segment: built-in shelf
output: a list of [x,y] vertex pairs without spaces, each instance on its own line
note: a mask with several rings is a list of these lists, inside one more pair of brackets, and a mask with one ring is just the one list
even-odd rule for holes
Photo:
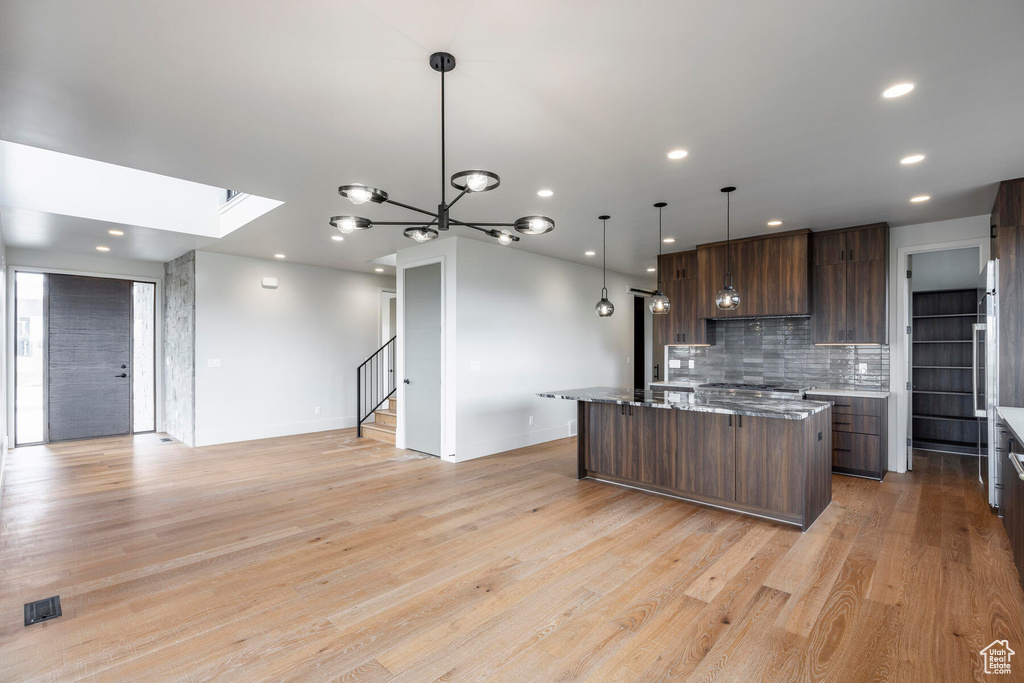
[[912,389],[912,442],[915,447],[964,453],[977,452],[978,438],[984,439],[978,420],[974,415],[973,392],[968,390],[968,376],[962,373],[972,369],[965,364],[971,362],[972,323],[977,317],[977,291],[973,289],[913,292],[912,386],[921,385],[929,389]]
[[912,319],[926,319],[951,318],[972,317],[977,318],[979,314],[975,313],[942,314],[940,315],[914,315]]

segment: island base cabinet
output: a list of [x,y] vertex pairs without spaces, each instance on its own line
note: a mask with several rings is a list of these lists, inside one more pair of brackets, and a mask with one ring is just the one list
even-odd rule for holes
[[799,525],[805,531],[831,501],[831,410],[823,411],[802,420],[745,416],[590,402],[579,402],[579,478],[594,477]]

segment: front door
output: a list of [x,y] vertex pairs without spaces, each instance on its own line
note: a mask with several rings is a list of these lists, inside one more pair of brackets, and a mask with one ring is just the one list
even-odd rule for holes
[[405,365],[405,432],[407,448],[435,456],[441,454],[441,360],[442,348],[441,265],[438,263],[406,269],[404,277]]
[[132,311],[132,281],[51,274],[47,276],[47,378],[48,440],[52,442],[127,434],[131,433]]

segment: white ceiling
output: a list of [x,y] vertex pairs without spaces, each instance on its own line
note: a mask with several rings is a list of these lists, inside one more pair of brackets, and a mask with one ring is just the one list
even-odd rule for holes
[[[664,223],[676,250],[724,237],[723,185],[732,184],[734,236],[767,232],[766,220],[783,219],[783,229],[835,227],[884,220],[900,225],[988,213],[1000,179],[1024,176],[1024,88],[1024,2],[992,0],[702,2],[400,1],[387,2],[194,0],[69,3],[56,0],[0,1],[0,138],[280,200],[286,204],[203,249],[266,258],[284,252],[290,261],[368,271],[375,259],[412,244],[395,228],[379,227],[332,242],[328,216],[354,212],[378,220],[412,220],[414,216],[396,207],[352,206],[335,192],[341,183],[362,182],[384,188],[400,201],[429,208],[439,201],[438,79],[426,59],[436,49],[454,53],[460,64],[447,78],[449,171],[484,167],[502,175],[500,189],[461,200],[452,215],[463,220],[508,221],[532,212],[551,215],[559,226],[550,235],[525,237],[514,247],[590,264],[583,251],[600,247],[599,214],[609,212],[609,267],[642,276],[657,251],[655,201],[669,201]],[[146,233],[121,255],[166,259],[180,237]],[[882,100],[880,90],[903,79],[918,83],[917,89],[899,100]],[[4,214],[5,235],[21,235],[20,220],[43,220]],[[93,249],[90,240],[60,239],[60,249]],[[917,151],[928,155],[922,164],[901,167],[898,159]],[[675,146],[689,149],[689,158],[670,162],[664,155]],[[930,193],[932,201],[911,205],[908,199]],[[544,186],[556,191],[550,200],[535,195]]]

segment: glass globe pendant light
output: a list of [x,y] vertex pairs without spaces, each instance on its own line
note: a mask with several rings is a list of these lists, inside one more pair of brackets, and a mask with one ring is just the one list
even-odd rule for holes
[[602,266],[603,278],[602,297],[595,307],[596,314],[600,317],[610,317],[614,312],[614,306],[607,297],[606,276],[606,221],[611,217],[607,215],[598,216],[602,223],[603,245],[603,262]]
[[735,310],[740,305],[740,295],[734,288],[732,284],[731,261],[730,225],[731,221],[730,211],[731,207],[730,201],[731,193],[736,190],[736,187],[731,186],[720,189],[722,193],[727,193],[727,256],[726,271],[723,289],[719,291],[716,297],[716,306],[722,310]]
[[[649,304],[649,309],[652,314],[657,315],[664,315],[669,313],[671,303],[668,296],[664,294],[660,287],[660,279],[656,290]],[[660,258],[662,250],[662,209],[668,204],[664,202],[658,202],[653,205],[659,210],[659,236],[658,240],[659,246],[658,253]]]

